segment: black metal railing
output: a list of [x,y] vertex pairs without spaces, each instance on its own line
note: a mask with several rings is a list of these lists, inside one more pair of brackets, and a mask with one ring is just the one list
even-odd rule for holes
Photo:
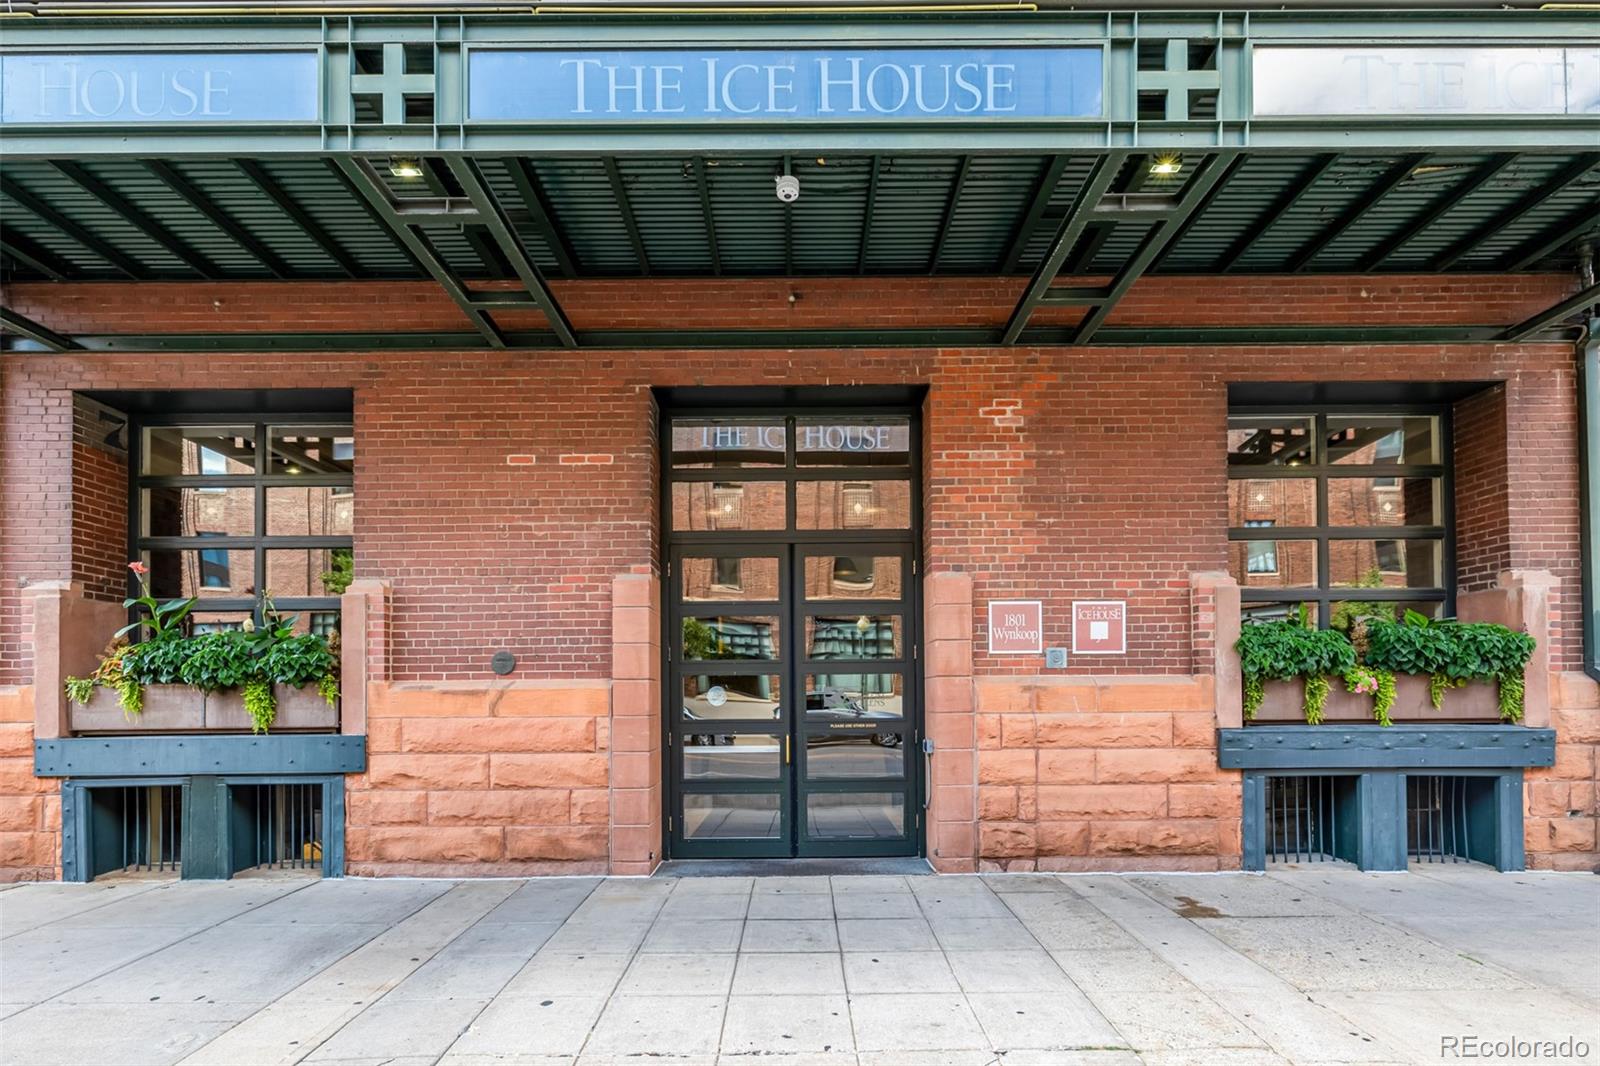
[[1268,862],[1292,863],[1348,860],[1353,857],[1353,848],[1346,843],[1347,838],[1353,839],[1355,819],[1351,801],[1354,793],[1354,778],[1346,775],[1277,775],[1267,777],[1265,783],[1266,815],[1266,858]]
[[320,870],[322,866],[323,818],[323,786],[319,783],[232,786],[235,813],[235,864],[237,869],[299,869]]
[[116,786],[92,789],[91,800],[98,824],[111,832],[99,843],[94,872],[95,876],[124,872],[181,872],[183,817],[183,786],[172,784],[151,786]]
[[1471,837],[1472,823],[1469,796],[1470,779],[1460,776],[1432,775],[1406,775],[1407,831],[1407,856],[1412,862],[1463,862],[1471,860]]

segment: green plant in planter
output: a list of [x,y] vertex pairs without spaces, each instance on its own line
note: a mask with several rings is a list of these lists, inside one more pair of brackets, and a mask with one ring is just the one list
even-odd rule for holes
[[97,685],[94,678],[68,677],[65,681],[65,691],[69,700],[85,707],[89,702]]
[[139,629],[148,630],[148,638],[152,640],[181,636],[185,619],[197,601],[198,598],[176,599],[160,602],[151,593],[147,577],[150,569],[144,563],[136,561],[128,564],[128,569],[135,575],[140,587],[141,595],[123,600],[124,609],[142,608],[146,615],[118,630],[114,636],[120,637]]
[[1309,628],[1303,607],[1295,619],[1251,624],[1244,627],[1235,646],[1240,655],[1244,687],[1244,714],[1253,720],[1264,697],[1264,686],[1267,681],[1285,681],[1303,678],[1305,683],[1304,712],[1308,724],[1320,724],[1330,685],[1329,676],[1341,677],[1356,665],[1355,648],[1341,632]]
[[240,687],[256,675],[257,665],[248,641],[248,634],[234,630],[203,634],[183,641],[185,653],[179,674],[183,682],[204,692],[212,692]]
[[242,686],[242,695],[245,708],[251,719],[253,733],[267,733],[275,720],[276,714],[276,701],[270,681],[257,676]]
[[1507,722],[1521,721],[1524,710],[1524,670],[1537,644],[1532,637],[1497,624],[1436,621],[1410,610],[1399,623],[1371,619],[1367,631],[1368,647],[1364,658],[1368,666],[1397,673],[1428,674],[1433,707],[1441,708],[1445,690],[1475,682],[1497,682],[1500,717]]

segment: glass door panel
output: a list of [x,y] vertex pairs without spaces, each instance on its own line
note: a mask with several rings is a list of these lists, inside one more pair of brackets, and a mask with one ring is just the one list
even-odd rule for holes
[[670,840],[673,858],[908,855],[919,854],[922,766],[917,645],[918,426],[909,415],[856,413],[708,413],[670,417],[663,431],[664,501],[669,538],[665,633]]
[[669,757],[675,792],[672,853],[683,857],[712,856],[781,857],[789,854],[792,834],[790,714],[786,702],[791,657],[784,646],[787,627],[783,613],[789,585],[787,548],[762,547],[737,549],[686,549],[673,553],[674,591],[670,690],[678,696],[670,729]]
[[908,786],[920,764],[911,756],[915,743],[914,665],[909,655],[912,614],[906,591],[911,559],[909,548],[877,546],[860,555],[845,546],[797,547],[797,573],[805,575],[803,594],[796,600],[791,631],[800,639],[795,658],[804,703],[796,728],[799,735],[796,783],[798,806],[798,855],[915,854],[913,792]]

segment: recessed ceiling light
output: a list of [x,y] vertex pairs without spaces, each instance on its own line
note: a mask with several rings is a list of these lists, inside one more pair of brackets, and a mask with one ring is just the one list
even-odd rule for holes
[[1157,157],[1149,168],[1149,173],[1154,176],[1172,176],[1180,173],[1182,165],[1181,157],[1173,156]]
[[391,175],[397,178],[410,180],[423,177],[424,171],[420,160],[414,157],[392,157],[389,164],[389,168]]

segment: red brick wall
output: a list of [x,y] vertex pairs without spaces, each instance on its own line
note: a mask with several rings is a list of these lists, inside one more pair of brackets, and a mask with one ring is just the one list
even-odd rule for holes
[[[387,679],[368,708],[372,769],[352,781],[350,825],[352,868],[364,872],[597,868],[607,854],[605,788],[615,782],[608,721],[597,703],[613,674],[612,578],[659,565],[655,385],[925,384],[925,573],[970,572],[973,634],[990,599],[1042,597],[1052,644],[1074,597],[1130,600],[1129,655],[1074,663],[1066,675],[1043,676],[1040,658],[988,656],[980,636],[972,652],[977,729],[967,779],[979,805],[974,859],[1002,865],[1236,865],[1238,777],[1216,772],[1195,664],[1190,574],[1227,568],[1225,430],[1229,381],[1503,381],[1501,389],[1458,410],[1463,575],[1475,583],[1506,567],[1552,570],[1576,603],[1575,388],[1568,344],[1380,347],[583,352],[8,356],[0,364],[0,684],[30,679],[19,582],[108,575],[113,538],[70,516],[75,490],[99,513],[112,478],[74,450],[71,391],[86,389],[351,387],[357,430],[356,575],[393,583],[386,633]],[[580,326],[748,325],[993,323],[1016,293],[1012,282],[570,283],[562,292]],[[429,286],[16,286],[8,297],[21,310],[61,330],[461,328],[458,313]],[[1566,278],[1272,279],[1141,282],[1117,322],[1513,322],[1560,297]],[[1593,709],[1561,717],[1566,763],[1535,795],[1541,810],[1587,804],[1530,824],[1530,851],[1580,855],[1586,808],[1592,845]],[[518,657],[515,681],[558,680],[583,692],[498,699],[488,657],[502,647]],[[1580,640],[1556,603],[1552,666],[1576,669]],[[29,848],[48,835],[48,811],[22,791],[14,818],[33,819]]]
[[1507,395],[1505,386],[1499,385],[1455,404],[1453,414],[1454,456],[1454,493],[1458,587],[1462,592],[1493,588],[1498,574],[1511,566],[1511,524],[1506,411]]
[[[1567,584],[1577,580],[1574,393],[1567,345],[1466,345],[1438,347],[876,351],[437,354],[11,357],[5,361],[4,545],[0,547],[0,680],[25,680],[16,579],[64,578],[74,571],[69,544],[71,389],[163,387],[354,387],[357,425],[357,575],[393,581],[392,677],[405,682],[487,677],[489,652],[503,646],[520,658],[519,677],[606,676],[609,581],[614,574],[655,558],[653,386],[795,382],[928,383],[928,567],[974,571],[976,615],[991,598],[1043,596],[1050,633],[1061,633],[1071,597],[1127,597],[1131,608],[1129,655],[1094,663],[1095,672],[1182,673],[1190,661],[1187,574],[1225,568],[1224,421],[1229,380],[1507,380],[1509,480],[1513,487],[1510,565],[1553,570]],[[271,285],[13,286],[14,304],[59,329],[176,328],[192,318],[216,330],[249,311],[249,328],[371,328],[375,309],[389,326],[442,325],[431,290],[416,286],[298,286],[294,301]],[[1564,278],[1519,278],[1472,281],[1298,279],[1216,283],[1209,303],[1220,315],[1275,317],[1286,302],[1259,298],[1261,286],[1300,291],[1300,322],[1361,313],[1411,320],[1432,314],[1513,319],[1564,289]],[[743,316],[748,324],[771,323],[766,282],[720,288],[658,282],[665,304],[632,285],[574,285],[569,300],[576,318],[603,306],[640,319]],[[863,292],[885,299],[889,282],[806,283],[804,298],[781,312],[813,321],[864,312]],[[975,672],[1037,673],[1032,658],[993,659],[979,646]],[[1559,629],[1555,665],[1569,669],[1579,661],[1576,633]],[[1170,302],[1189,305],[1206,297],[1194,282],[1169,285]],[[974,285],[967,302],[993,304],[1010,282]],[[1151,317],[1161,294],[1151,288],[1124,315]]]
[[107,436],[117,429],[119,423],[102,421],[93,405],[81,401],[75,406],[73,423],[71,536],[72,540],[72,579],[82,582],[89,598],[120,602],[127,594],[128,465],[125,433],[115,437],[119,444],[106,444]]

